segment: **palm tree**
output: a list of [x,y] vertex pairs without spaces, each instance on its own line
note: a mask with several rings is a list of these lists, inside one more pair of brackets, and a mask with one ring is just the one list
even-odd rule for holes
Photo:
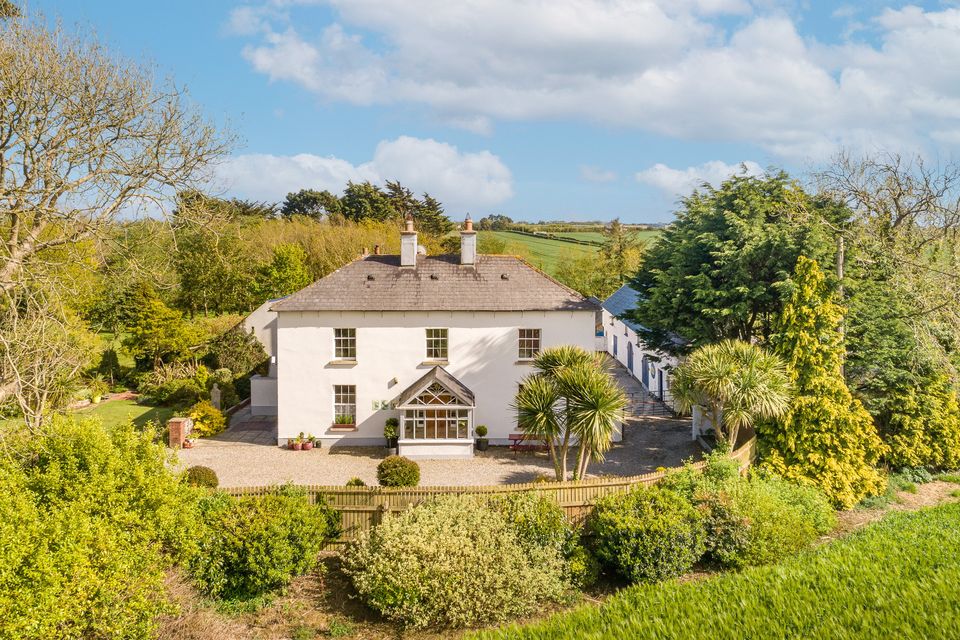
[[724,436],[731,447],[735,445],[740,429],[751,426],[759,420],[777,418],[786,413],[790,404],[791,386],[784,362],[776,355],[754,344],[736,340],[726,340],[719,343],[702,347],[693,352],[674,372],[672,390],[682,412],[688,412],[695,406],[702,407],[715,429],[718,440]]
[[574,346],[563,346],[544,350],[533,362],[536,372],[524,380],[513,405],[517,415],[518,425],[527,435],[546,441],[558,481],[567,479],[568,454],[571,441],[575,437],[579,442],[579,452],[573,476],[577,480],[585,475],[589,464],[594,459],[602,461],[611,444],[612,435],[626,401],[624,393],[603,367],[602,360],[596,355]]

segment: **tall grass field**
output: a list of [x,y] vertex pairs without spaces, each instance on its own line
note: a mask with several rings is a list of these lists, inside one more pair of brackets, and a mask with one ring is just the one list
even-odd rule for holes
[[779,565],[756,568],[693,582],[629,587],[602,606],[586,606],[526,627],[513,626],[472,635],[477,639],[699,639],[899,639],[934,640],[960,637],[960,502],[911,513],[895,513],[857,533],[806,552]]

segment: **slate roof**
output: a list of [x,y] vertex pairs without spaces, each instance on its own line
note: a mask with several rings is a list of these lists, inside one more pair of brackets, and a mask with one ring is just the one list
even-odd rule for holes
[[397,402],[398,406],[408,405],[417,395],[432,384],[438,382],[461,400],[464,406],[475,406],[475,397],[472,391],[464,385],[455,377],[440,366],[435,366],[401,393]]
[[272,306],[273,311],[541,311],[596,310],[595,304],[515,256],[479,255],[475,266],[459,265],[460,255],[417,256],[417,268],[400,268],[400,257],[395,255],[371,255],[354,261]]
[[639,293],[628,285],[624,285],[608,297],[602,304],[603,309],[604,309],[623,322],[629,328],[636,332],[647,329],[644,326],[629,318],[621,317],[624,313],[635,308],[639,299]]

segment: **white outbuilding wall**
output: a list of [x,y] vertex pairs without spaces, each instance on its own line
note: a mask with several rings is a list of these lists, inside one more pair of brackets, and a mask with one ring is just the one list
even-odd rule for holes
[[604,309],[602,313],[607,352],[621,363],[650,393],[659,398],[671,408],[675,408],[670,390],[671,383],[670,370],[678,364],[675,358],[656,352],[645,344],[633,329]]
[[[489,429],[488,438],[495,444],[508,444],[508,435],[516,431],[516,420],[510,407],[522,378],[532,372],[531,364],[518,359],[519,328],[541,329],[541,349],[564,344],[576,345],[591,351],[595,348],[595,312],[591,310],[536,312],[395,312],[282,311],[278,313],[277,349],[278,371],[278,439],[281,444],[302,432],[322,439],[325,444],[383,444],[384,420],[400,415],[391,405],[399,394],[438,363],[427,361],[425,328],[448,328],[448,359],[441,366],[474,393],[476,404],[471,427],[484,423]],[[333,385],[357,385],[357,431],[346,433],[330,431],[334,419]],[[334,360],[334,328],[356,328],[356,364],[341,364]]]

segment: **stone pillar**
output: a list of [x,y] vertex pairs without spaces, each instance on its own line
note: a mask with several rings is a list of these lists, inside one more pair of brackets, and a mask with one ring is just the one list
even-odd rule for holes
[[185,440],[192,431],[193,425],[192,419],[188,417],[173,417],[168,422],[169,439],[168,443],[171,448],[181,448]]
[[210,393],[211,399],[211,403],[216,409],[221,410],[221,401],[222,393],[217,383],[214,383]]

